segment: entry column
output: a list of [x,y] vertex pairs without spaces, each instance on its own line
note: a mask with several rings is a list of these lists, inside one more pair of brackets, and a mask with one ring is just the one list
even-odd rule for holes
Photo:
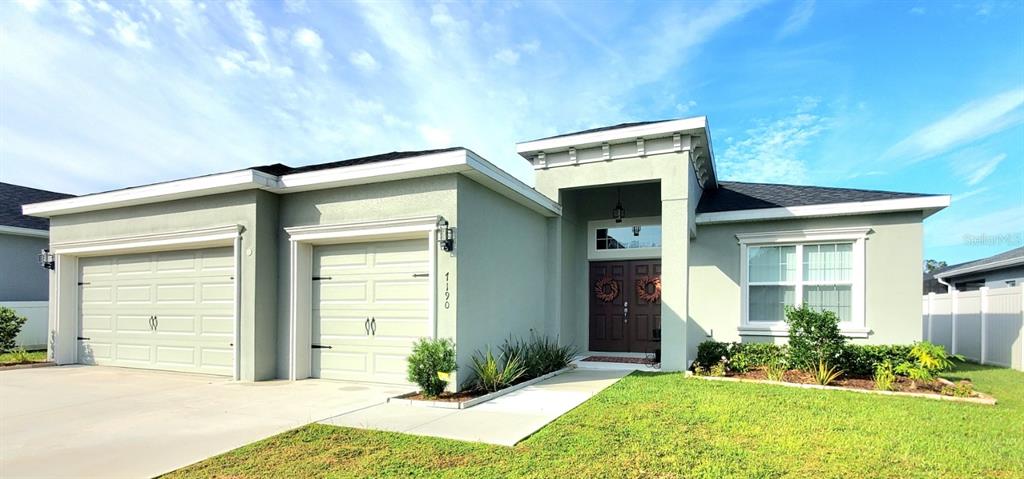
[[661,329],[662,369],[668,371],[680,371],[685,369],[687,356],[686,323],[688,316],[688,249],[689,245],[688,220],[689,211],[687,195],[687,177],[685,168],[675,174],[663,177],[661,187],[662,211],[661,215],[662,227],[662,264]]

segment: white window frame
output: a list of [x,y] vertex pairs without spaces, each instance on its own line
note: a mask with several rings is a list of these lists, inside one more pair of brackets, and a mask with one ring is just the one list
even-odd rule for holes
[[[736,234],[740,246],[741,310],[741,320],[739,330],[741,335],[758,336],[788,337],[788,325],[783,322],[749,322],[749,286],[754,285],[785,285],[794,286],[794,297],[797,302],[803,302],[803,286],[846,284],[851,284],[851,321],[840,323],[841,332],[848,337],[865,338],[869,333],[865,318],[865,244],[870,227],[853,227],[849,228],[837,228]],[[804,281],[803,247],[807,245],[852,243],[852,280],[848,283],[842,282]],[[748,282],[749,269],[748,248],[758,246],[795,246],[797,280],[783,283],[752,283]]]
[[588,260],[595,260],[651,259],[661,257],[661,248],[657,247],[624,249],[598,250],[596,246],[598,229],[637,225],[646,226],[661,226],[661,216],[656,216],[624,218],[621,223],[617,223],[613,220],[597,220],[588,222]]

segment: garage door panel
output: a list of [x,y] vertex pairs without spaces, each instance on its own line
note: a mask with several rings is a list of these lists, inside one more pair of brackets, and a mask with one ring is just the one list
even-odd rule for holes
[[[200,250],[163,252],[100,258],[81,258],[80,265],[83,281],[82,292],[80,330],[87,339],[80,341],[79,362],[214,374],[231,374],[233,369],[234,290],[233,274],[234,260],[231,247]],[[151,316],[157,317],[154,330]]]
[[[385,242],[319,246],[314,248],[313,275],[322,278],[313,282],[312,335],[313,344],[327,346],[331,349],[312,349],[312,376],[322,378],[406,384],[406,359],[412,345],[418,338],[429,335],[429,310],[430,278],[413,276],[430,272],[429,245],[423,239]],[[370,317],[376,326],[368,333],[366,322]]]

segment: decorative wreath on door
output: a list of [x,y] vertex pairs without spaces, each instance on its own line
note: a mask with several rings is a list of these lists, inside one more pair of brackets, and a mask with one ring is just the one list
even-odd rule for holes
[[660,276],[645,276],[636,279],[636,294],[639,299],[647,303],[655,303],[660,300],[661,290],[661,281]]
[[620,290],[619,283],[610,276],[606,276],[596,282],[594,288],[595,297],[604,302],[612,302],[619,294]]

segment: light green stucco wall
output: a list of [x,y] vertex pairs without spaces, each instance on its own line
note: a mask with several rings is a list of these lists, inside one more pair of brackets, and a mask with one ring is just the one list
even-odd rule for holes
[[[552,199],[560,201],[566,197],[566,191],[608,186],[657,182],[660,186],[660,204],[658,215],[662,217],[662,364],[665,370],[682,370],[686,365],[686,324],[689,297],[687,293],[688,273],[687,262],[693,207],[700,197],[692,197],[695,178],[688,151],[660,154],[536,170],[536,189]],[[586,235],[579,237],[579,228],[586,228],[586,223],[564,212],[559,231],[562,248],[557,275],[562,283],[561,311],[562,331],[577,331],[576,345],[585,340],[579,337],[580,324],[587,328],[586,303],[588,277],[581,277],[580,268],[587,265]]]
[[[277,341],[277,376],[283,378],[288,377],[289,337],[289,279],[290,269],[289,240],[284,228],[298,226],[340,224],[441,215],[454,226],[458,225],[456,192],[459,175],[446,175],[287,194],[280,197],[277,253],[279,273],[276,277],[278,322]],[[453,299],[457,298],[457,255],[437,251],[437,287],[439,292],[443,291],[445,273],[449,273],[449,287],[453,298],[452,307],[446,310],[440,303],[437,311],[437,333],[439,337],[455,338],[456,307]]]
[[458,284],[457,357],[459,368],[457,379],[460,384],[471,377],[471,356],[476,350],[484,351],[488,346],[497,355],[500,345],[509,337],[527,339],[532,334],[545,334],[548,295],[545,289],[549,262],[547,218],[484,187],[469,178],[460,177],[458,183],[458,224],[455,253],[459,259]]
[[740,246],[735,235],[741,233],[767,232],[865,226],[871,228],[865,244],[865,326],[873,332],[865,339],[855,339],[854,342],[877,344],[886,343],[906,344],[921,339],[921,298],[922,220],[920,212],[723,224],[698,226],[698,235],[690,244],[690,315],[688,339],[691,360],[695,357],[696,345],[710,338],[720,341],[764,342],[772,338],[739,335],[741,316],[740,270],[741,266]]
[[[273,274],[257,275],[257,243],[261,243],[257,222],[258,214],[257,199],[267,200],[266,193],[253,190],[190,199],[56,216],[51,219],[50,239],[52,243],[83,241],[160,233],[166,233],[240,224],[244,229],[242,235],[241,288],[241,331],[240,358],[241,380],[248,381],[270,379],[275,377],[273,369],[266,366],[276,360],[276,349],[261,347],[263,339],[257,340],[258,333],[276,327],[276,316],[261,311],[257,314],[257,278],[262,282],[260,290],[267,291],[274,282]],[[51,295],[51,311],[56,309],[55,298]]]

